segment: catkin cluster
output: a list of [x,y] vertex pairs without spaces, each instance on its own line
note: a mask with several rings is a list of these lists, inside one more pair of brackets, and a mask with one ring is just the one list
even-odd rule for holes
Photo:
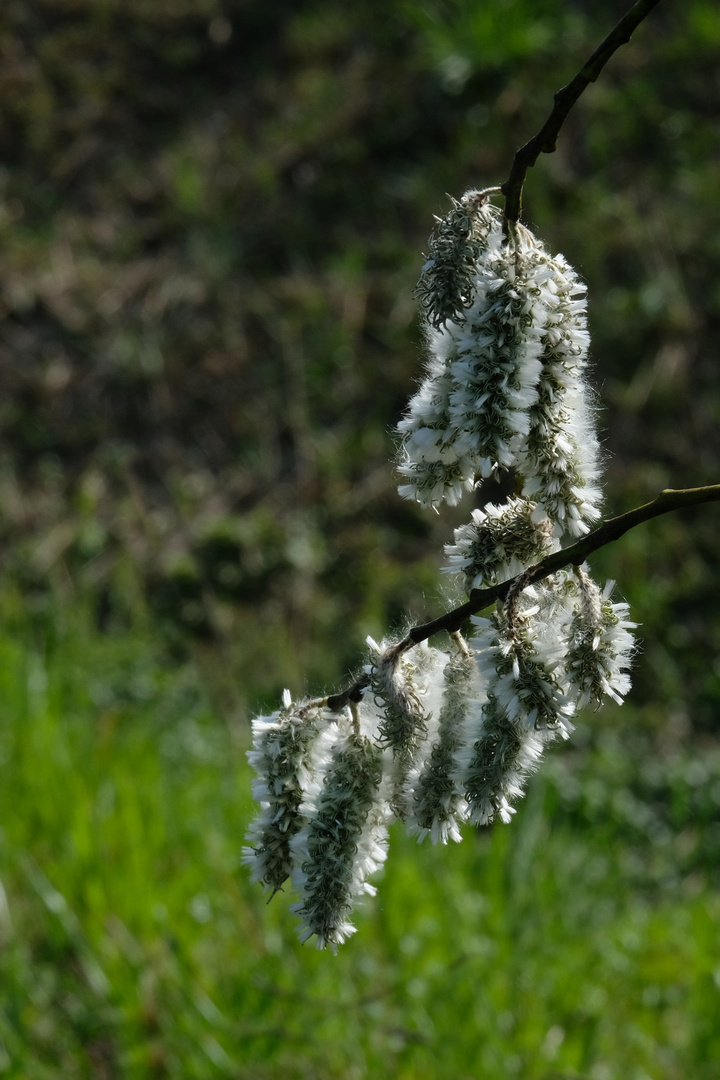
[[[427,372],[399,427],[401,442],[400,473],[405,479],[399,494],[424,506],[454,505],[482,479],[513,469],[518,493],[533,504],[534,521],[550,521],[555,537],[582,535],[600,517],[599,454],[585,372],[589,347],[585,287],[561,255],[549,256],[541,242],[520,224],[507,229],[500,211],[478,192],[468,192],[436,230],[417,290],[427,315]],[[453,266],[457,265],[463,288],[454,294],[446,287]],[[475,273],[467,275],[468,252],[472,252]]]
[[558,572],[528,587],[523,571],[587,530],[599,517],[598,446],[585,376],[588,346],[584,287],[562,256],[550,256],[528,229],[507,226],[484,192],[469,192],[437,224],[417,292],[426,313],[428,360],[425,376],[400,425],[402,494],[428,507],[455,503],[484,479],[505,470],[514,475],[514,496],[473,509],[469,523],[456,528],[445,569],[460,576],[467,592],[513,579],[505,600],[488,618],[474,617],[470,635],[453,634],[446,649],[400,641],[372,642],[364,674],[351,695],[293,703],[286,690],[280,710],[253,722],[254,795],[262,809],[249,831],[242,859],[272,895],[288,882],[298,895],[299,937],[335,949],[353,932],[352,909],[359,899],[376,891],[368,879],[385,862],[389,824],[399,820],[417,840],[460,841],[462,826],[508,822],[548,742],[570,736],[577,710],[611,699],[619,703],[628,691],[633,642],[627,604],[611,601],[612,582],[600,590],[584,567]]

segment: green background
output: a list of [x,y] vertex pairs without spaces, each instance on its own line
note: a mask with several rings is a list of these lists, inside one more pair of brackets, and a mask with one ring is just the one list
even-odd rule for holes
[[[245,761],[251,715],[275,707],[284,686],[297,695],[340,687],[362,661],[364,639],[441,612],[456,596],[438,572],[443,546],[471,506],[436,517],[400,500],[395,491],[392,430],[422,370],[422,336],[412,295],[433,218],[467,188],[503,182],[516,148],[542,125],[556,89],[571,78],[625,6],[552,0],[336,2],[300,0],[5,0],[0,11],[0,707],[0,1074],[16,1077],[390,1077],[714,1079],[720,1052],[720,953],[718,949],[720,809],[717,511],[713,505],[646,524],[592,560],[598,578],[615,578],[644,639],[628,704],[585,717],[572,743],[552,751],[511,826],[468,833],[462,845],[438,851],[395,835],[377,899],[358,915],[359,932],[336,957],[297,945],[285,895],[268,907],[239,864],[243,835],[253,810]],[[711,0],[660,3],[571,113],[554,156],[543,156],[527,180],[524,219],[587,280],[609,514],[630,508],[662,489],[718,482],[718,435],[720,16]]]

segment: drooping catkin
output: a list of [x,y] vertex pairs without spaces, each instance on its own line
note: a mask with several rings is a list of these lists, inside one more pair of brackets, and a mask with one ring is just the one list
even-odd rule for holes
[[555,675],[555,662],[540,650],[533,638],[532,616],[538,609],[525,596],[525,611],[519,598],[513,598],[516,609],[508,614],[507,609],[498,612],[489,620],[476,618],[477,636],[471,641],[480,671],[487,681],[486,698],[469,711],[456,760],[456,774],[468,804],[470,821],[474,824],[488,824],[497,816],[507,822],[514,811],[512,804],[523,792],[526,780],[538,765],[545,744],[559,735],[566,737],[572,729],[570,718],[574,710]]
[[535,731],[528,728],[519,717],[511,718],[492,692],[488,691],[485,702],[476,702],[466,718],[464,738],[456,762],[457,779],[464,792],[468,807],[468,821],[474,825],[488,825],[497,817],[507,823],[515,812],[513,802],[523,795],[526,779],[536,769],[543,751],[543,740]]
[[385,861],[387,846],[387,809],[379,794],[382,777],[381,751],[373,742],[356,730],[342,735],[333,746],[319,783],[309,788],[303,805],[304,826],[292,839],[294,870],[293,883],[301,899],[292,908],[301,918],[298,935],[303,942],[315,934],[318,948],[329,946],[334,950],[356,930],[349,918],[357,899],[363,895],[375,895],[375,888],[366,880]]
[[444,688],[436,735],[423,759],[411,770],[407,779],[407,806],[406,825],[410,835],[417,835],[419,842],[429,835],[434,843],[447,843],[448,839],[459,842],[461,838],[460,826],[466,815],[467,807],[463,793],[457,785],[454,773],[454,759],[459,747],[465,717],[473,699],[480,692],[479,675],[475,659],[458,634],[457,641],[443,672]]
[[[585,377],[589,344],[585,287],[562,255],[550,256],[540,241],[523,226],[506,227],[500,212],[488,202],[486,193],[468,192],[439,223],[417,291],[427,312],[428,363],[426,377],[397,428],[402,442],[398,470],[404,480],[399,489],[402,496],[436,508],[443,500],[453,505],[478,482],[502,469],[517,471],[521,493],[536,503],[537,520],[549,519],[557,535],[580,536],[598,519],[601,496],[598,440],[594,428],[592,396]],[[456,267],[455,289],[449,285]]]
[[[402,442],[399,472],[408,481],[399,488],[401,495],[434,507],[445,501],[453,506],[465,490],[471,490],[476,480],[513,465],[515,446],[529,431],[528,409],[537,398],[543,343],[541,292],[533,283],[542,247],[526,229],[517,230],[509,243],[499,211],[487,202],[473,208],[470,199],[468,211],[484,224],[478,231],[474,277],[463,293],[462,316],[431,320],[428,327],[428,349],[430,357],[426,378],[398,427]],[[428,295],[434,282],[426,279],[423,287]]]
[[628,619],[629,609],[627,603],[610,601],[614,582],[608,582],[602,591],[583,568],[577,568],[576,573],[579,585],[580,597],[569,628],[567,649],[564,660],[565,676],[580,708],[593,704],[598,707],[606,697],[621,705],[630,687],[629,669],[635,649],[634,638],[630,631],[638,625]]
[[379,646],[370,640],[373,653],[369,669],[373,699],[378,712],[377,743],[392,756],[387,768],[389,775],[389,801],[396,816],[404,821],[408,811],[407,778],[432,743],[437,727],[440,704],[443,671],[448,655],[425,644],[408,650],[397,644],[383,644]]
[[292,873],[291,840],[302,827],[303,820],[300,808],[307,788],[315,771],[322,764],[322,753],[318,751],[321,733],[337,718],[324,707],[324,701],[306,701],[293,705],[289,691],[284,691],[283,707],[269,716],[256,717],[252,722],[253,746],[247,756],[257,775],[253,783],[253,796],[260,805],[260,813],[251,824],[247,834],[248,845],[242,849],[242,862],[250,868],[252,881],[261,881],[272,894],[279,890]]
[[581,536],[599,519],[602,494],[600,487],[599,445],[595,429],[593,397],[586,380],[589,339],[586,310],[586,288],[561,254],[547,261],[544,294],[545,319],[541,370],[537,398],[529,410],[529,429],[527,437],[518,451],[517,470],[523,478],[523,494],[537,500],[540,513],[545,514],[555,525],[557,535]]

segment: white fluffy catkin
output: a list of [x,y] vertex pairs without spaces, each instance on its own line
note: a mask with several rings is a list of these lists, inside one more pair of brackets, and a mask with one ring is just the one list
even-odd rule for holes
[[301,899],[292,908],[302,919],[297,933],[303,942],[315,934],[318,949],[328,946],[334,950],[356,930],[349,918],[359,897],[375,894],[375,888],[366,880],[385,860],[387,848],[387,809],[379,795],[382,773],[381,750],[357,730],[340,736],[334,746],[318,783],[309,786],[302,809],[305,824],[292,840],[294,870],[293,883]]
[[500,211],[488,203],[486,193],[468,192],[438,224],[417,291],[426,310],[428,361],[426,376],[397,428],[402,442],[398,470],[405,482],[399,487],[400,494],[430,507],[455,503],[480,480],[502,469],[517,471],[522,494],[536,503],[536,520],[550,520],[557,536],[579,537],[600,517],[599,454],[590,393],[585,377],[589,340],[587,329],[585,287],[562,255],[550,256],[537,238],[521,225],[506,228]]
[[467,803],[454,777],[454,759],[459,747],[465,718],[468,710],[480,691],[479,674],[474,657],[457,634],[459,641],[450,656],[443,672],[444,689],[436,731],[423,757],[413,764],[406,781],[406,826],[409,834],[418,836],[419,842],[429,835],[434,843],[446,843],[450,839],[457,842],[461,840],[460,827],[467,814]]
[[307,701],[293,704],[288,690],[283,694],[283,707],[269,716],[256,717],[252,722],[253,746],[246,756],[257,774],[253,784],[253,794],[261,809],[247,832],[248,845],[243,848],[242,862],[250,868],[252,881],[262,881],[266,889],[273,894],[280,889],[294,869],[291,848],[292,837],[304,826],[300,808],[307,788],[315,771],[322,763],[322,754],[318,752],[321,734],[336,717],[325,708],[323,701]]

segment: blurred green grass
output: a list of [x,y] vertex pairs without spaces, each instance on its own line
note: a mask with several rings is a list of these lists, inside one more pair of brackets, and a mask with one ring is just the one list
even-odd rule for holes
[[[412,295],[434,215],[447,209],[446,193],[503,181],[515,151],[544,123],[557,87],[571,78],[629,3],[586,4],[565,0],[391,0],[340,6],[333,0],[9,0],[0,6],[0,549],[5,570],[35,605],[49,591],[95,590],[99,623],[128,624],[136,616],[126,588],[130,561],[136,589],[183,646],[187,638],[223,649],[240,686],[235,709],[257,696],[277,698],[284,685],[330,686],[355,661],[365,637],[432,614],[423,594],[435,595],[439,552],[462,517],[427,515],[395,496],[391,432],[421,371],[422,333]],[[716,4],[710,0],[658,5],[572,110],[553,155],[544,155],[529,176],[524,198],[526,221],[586,278],[603,441],[609,451],[607,510],[618,513],[668,487],[716,481],[720,458],[717,342],[720,329],[717,156],[720,134]],[[714,520],[709,512],[686,529],[665,525],[632,559],[632,579],[611,568],[634,602],[648,580],[657,598],[651,675],[709,731],[720,697],[696,659],[717,649],[718,566]],[[688,590],[688,531],[694,569]]]
[[571,744],[552,750],[511,825],[468,833],[461,845],[435,850],[396,833],[377,899],[358,913],[358,932],[336,957],[297,943],[285,894],[268,904],[239,865],[243,834],[252,812],[245,729],[218,718],[191,666],[173,664],[153,630],[99,634],[80,606],[61,609],[46,629],[27,623],[16,603],[6,597],[0,650],[0,881],[0,1074],[10,1077],[239,1078],[465,1078],[715,1080],[720,1052],[720,988],[718,858],[720,847],[720,753],[684,745],[682,733],[631,707],[588,717]]

